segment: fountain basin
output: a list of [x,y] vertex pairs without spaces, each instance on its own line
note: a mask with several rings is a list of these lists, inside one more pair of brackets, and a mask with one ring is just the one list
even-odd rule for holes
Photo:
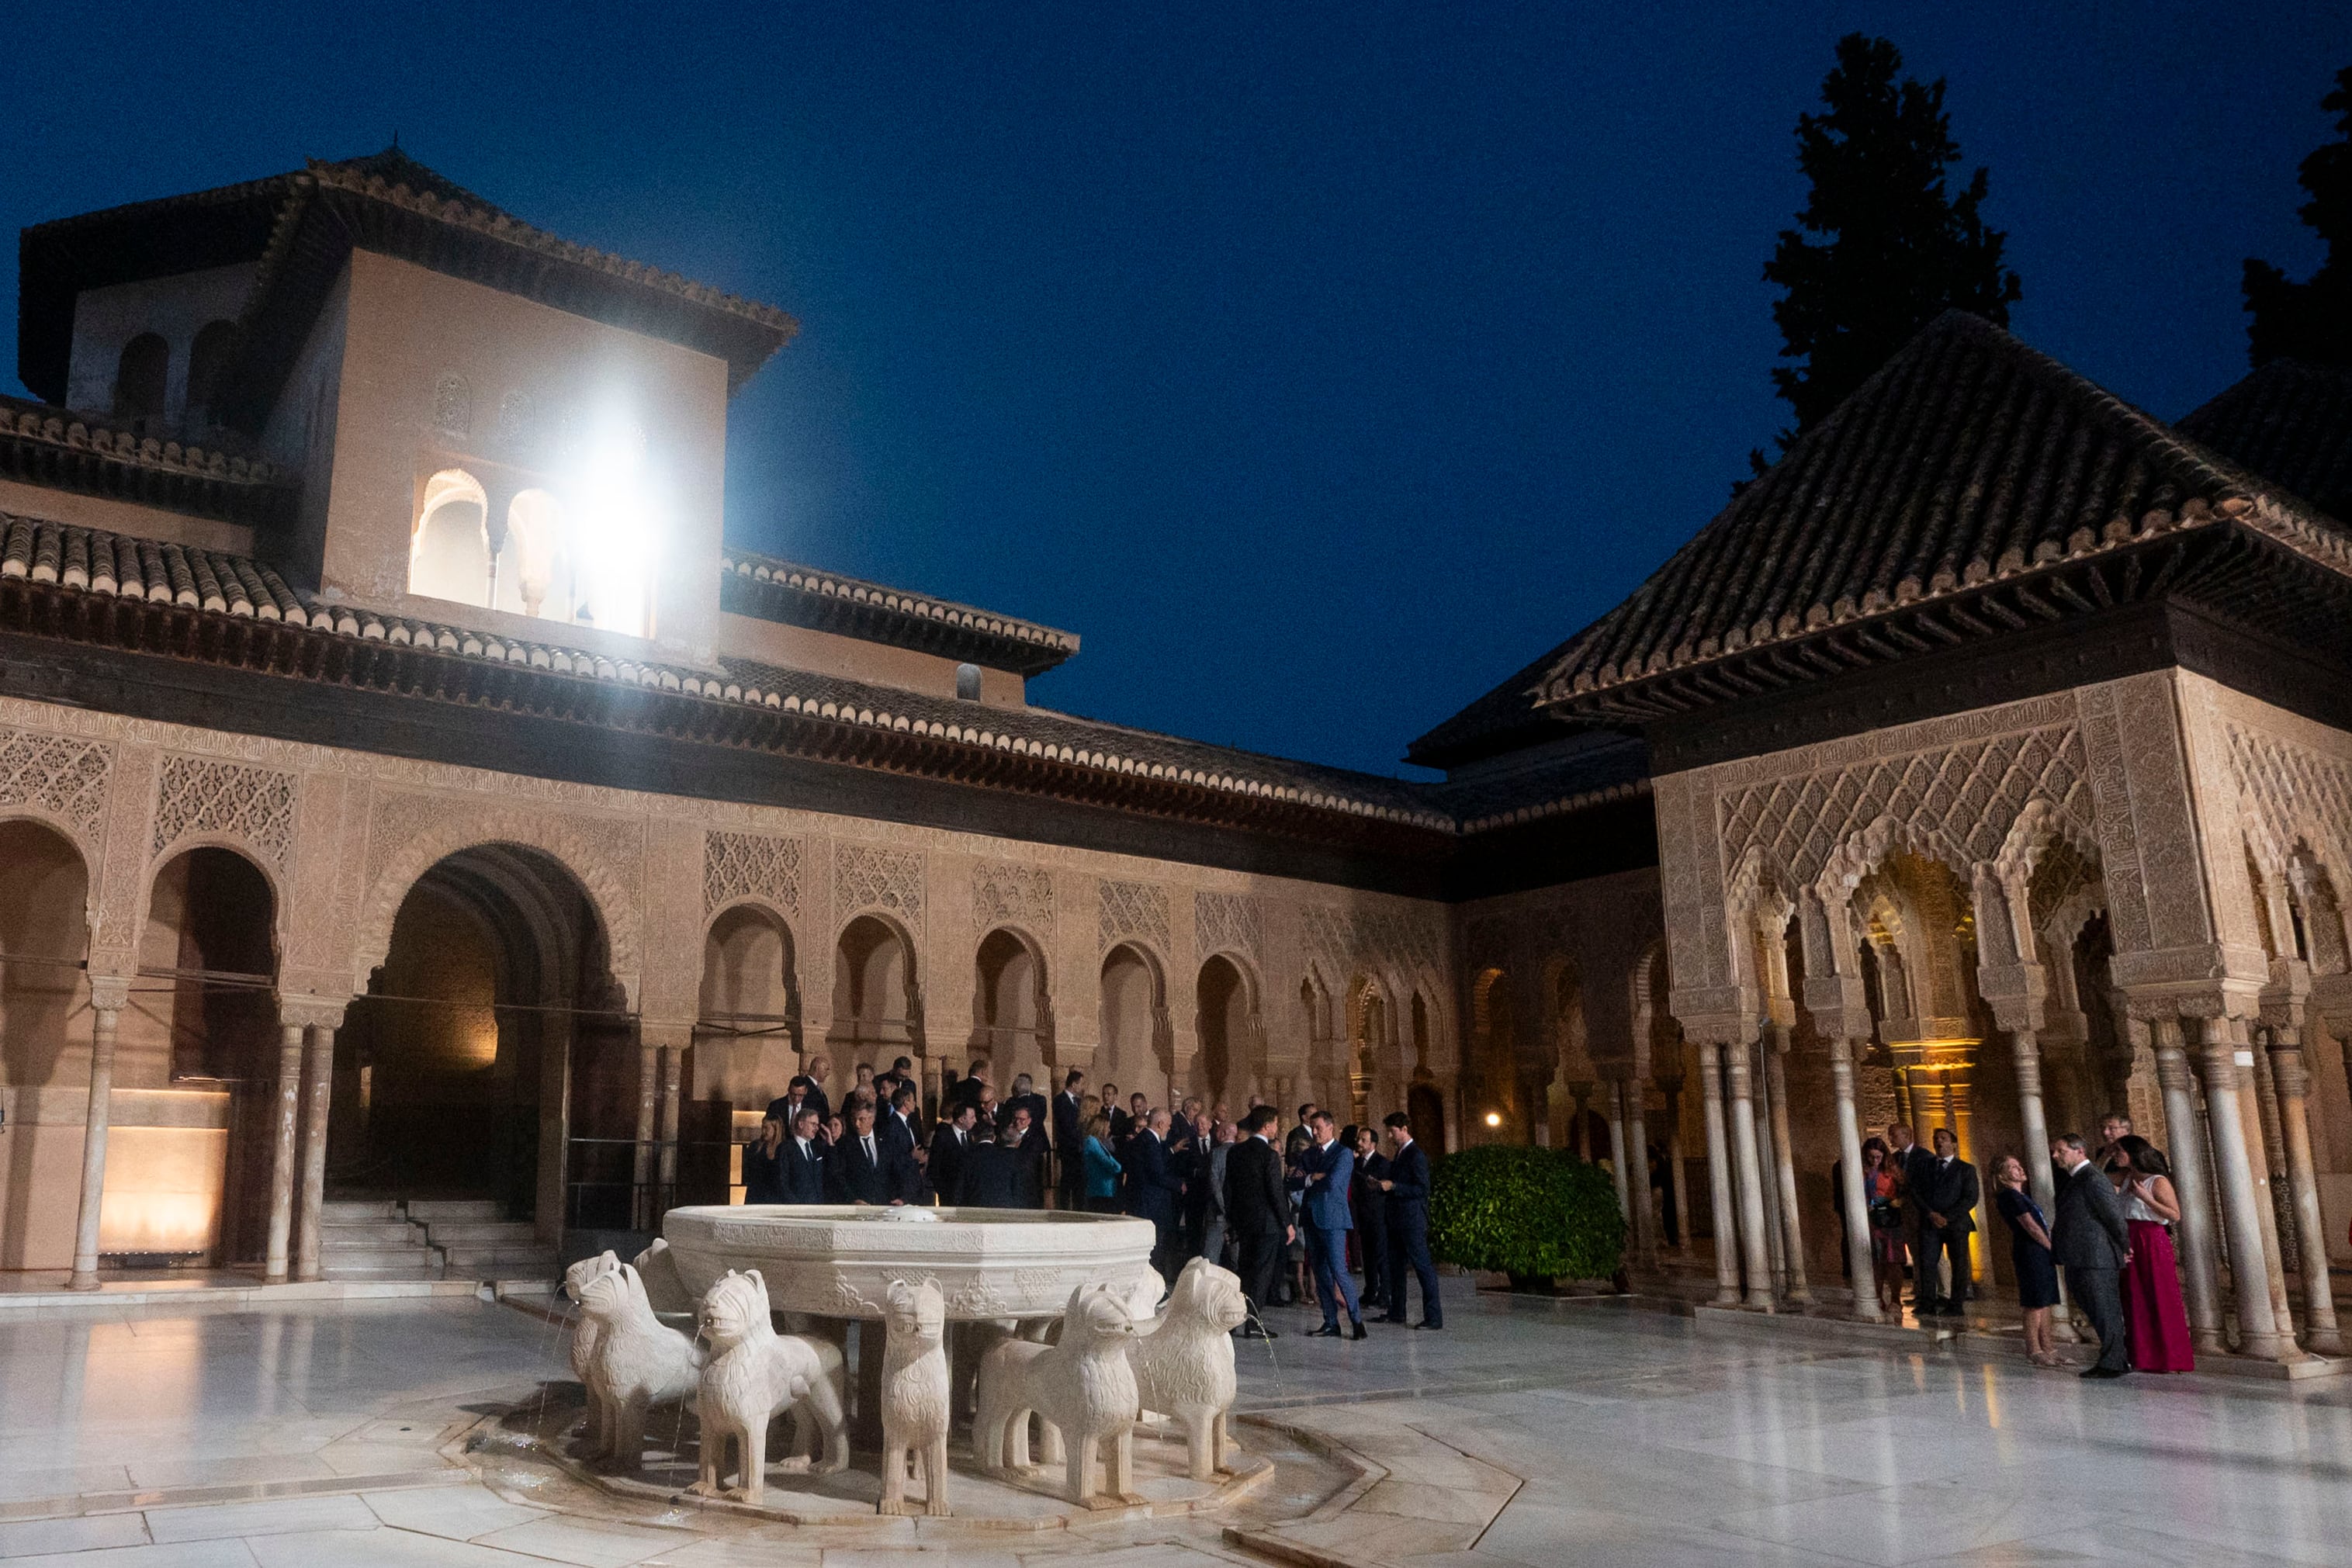
[[1148,1314],[1163,1287],[1150,1261],[1156,1234],[1150,1220],[1091,1213],[983,1208],[743,1205],[678,1207],[667,1212],[662,1228],[685,1285],[698,1296],[730,1270],[759,1270],[775,1310],[830,1317],[879,1320],[889,1283],[937,1280],[951,1321],[1049,1318],[1060,1316],[1074,1288],[1095,1284],[1111,1285]]

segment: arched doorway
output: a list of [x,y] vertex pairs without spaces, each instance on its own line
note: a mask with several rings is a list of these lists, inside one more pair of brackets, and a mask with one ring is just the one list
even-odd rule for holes
[[1473,982],[1470,1055],[1465,1137],[1472,1143],[1509,1138],[1529,1141],[1530,1128],[1521,1113],[1517,1071],[1516,1028],[1510,985],[1505,970],[1490,967],[1478,973]]
[[1030,941],[1007,927],[990,931],[977,948],[971,1055],[990,1060],[1002,1092],[1009,1093],[1013,1076],[1024,1071],[1043,1082],[1050,1049],[1050,1009],[1045,961]]
[[775,914],[754,904],[740,904],[719,913],[707,934],[695,1040],[691,1094],[743,1110],[759,1109],[797,1069],[802,1019],[793,943],[789,927]]
[[[148,1238],[157,1255],[210,1252],[226,1263],[260,1260],[267,1249],[280,1059],[275,1000],[275,894],[256,863],[224,846],[197,846],[175,856],[156,871],[137,957],[139,975],[120,1028],[114,1088],[169,1087],[215,1097],[203,1116],[204,1146],[181,1150],[179,1182],[200,1202],[177,1205],[181,1235]],[[127,1175],[140,1134],[109,1134],[110,1181],[120,1161]],[[101,1207],[100,1252],[127,1249],[120,1230],[110,1237]]]
[[[910,941],[894,925],[875,915],[855,917],[843,930],[835,948],[833,1021],[826,1039],[848,1067],[861,1061],[884,1067],[898,1054],[922,1055],[920,998]],[[844,1083],[855,1075],[845,1071]]]
[[1248,982],[1234,960],[1218,954],[1203,962],[1196,981],[1197,1028],[1200,1049],[1200,1077],[1211,1103],[1237,1107],[1256,1086],[1257,1062],[1249,1060],[1252,1005]]
[[1164,982],[1155,958],[1133,944],[1119,944],[1106,955],[1101,972],[1101,1019],[1104,1063],[1096,1075],[1097,1082],[1111,1081],[1129,1092],[1141,1092],[1156,1105],[1165,1105],[1171,1095],[1172,1042],[1166,1005]]
[[61,1146],[79,1136],[79,1113],[58,1112],[53,1125],[37,1110],[40,1091],[88,1083],[90,1027],[88,1016],[75,1017],[87,994],[82,967],[88,946],[87,870],[75,845],[45,824],[21,820],[0,823],[0,1085],[17,1092],[16,1124],[5,1143],[6,1164],[0,1171],[0,1270],[56,1269],[71,1265],[77,1213],[73,1183],[79,1151]]
[[505,843],[478,845],[440,860],[412,885],[396,913],[385,957],[350,1009],[337,1041],[327,1155],[332,1196],[486,1203],[504,1220],[535,1219],[541,1239],[554,1241],[564,1226],[626,1226],[632,1210],[638,1063],[635,1027],[610,973],[606,939],[593,900],[574,876],[544,851]]
[[1448,1148],[1443,1096],[1434,1083],[1422,1082],[1413,1084],[1408,1091],[1406,1110],[1411,1120],[1412,1135],[1434,1157],[1443,1155]]

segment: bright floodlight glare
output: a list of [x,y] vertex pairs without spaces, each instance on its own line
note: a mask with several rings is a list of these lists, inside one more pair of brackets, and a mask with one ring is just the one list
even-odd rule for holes
[[575,455],[575,570],[578,591],[576,619],[631,636],[649,633],[647,594],[662,531],[660,509],[646,479],[646,439],[642,428],[617,410],[593,422]]
[[1499,1127],[1503,1119],[1498,1112],[1491,1111],[1486,1113],[1485,1120],[1486,1124],[1490,1127]]

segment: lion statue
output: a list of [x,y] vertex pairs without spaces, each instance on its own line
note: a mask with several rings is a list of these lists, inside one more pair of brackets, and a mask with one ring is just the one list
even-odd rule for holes
[[1047,1461],[1057,1446],[1066,1448],[1066,1500],[1087,1507],[1106,1489],[1112,1502],[1139,1502],[1132,1483],[1132,1431],[1139,1411],[1137,1383],[1127,1354],[1136,1333],[1132,1312],[1123,1297],[1101,1286],[1080,1287],[1071,1292],[1057,1343],[1047,1346],[1015,1338],[990,1349],[980,1368],[973,1438],[975,1458],[986,1469],[1003,1474],[1027,1469],[1027,1417],[1033,1411],[1046,1422]]
[[1178,1421],[1186,1430],[1192,1479],[1203,1482],[1232,1468],[1228,1457],[1235,1450],[1228,1422],[1237,1386],[1232,1331],[1245,1321],[1248,1308],[1238,1276],[1202,1257],[1186,1263],[1159,1319],[1135,1338],[1129,1354],[1142,1409]]
[[[823,1461],[816,1473],[832,1474],[845,1468],[848,1459],[840,1351],[831,1344],[773,1332],[768,1291],[760,1271],[730,1271],[706,1292],[699,1312],[700,1334],[710,1348],[697,1390],[702,1444],[699,1478],[691,1490],[705,1495],[722,1496],[728,1439],[736,1441],[741,1483],[740,1500],[757,1506],[764,1493],[766,1433],[770,1421],[780,1410],[793,1409],[797,1427],[803,1401],[816,1414]],[[784,1461],[791,1469],[808,1469],[814,1461],[805,1456]]]

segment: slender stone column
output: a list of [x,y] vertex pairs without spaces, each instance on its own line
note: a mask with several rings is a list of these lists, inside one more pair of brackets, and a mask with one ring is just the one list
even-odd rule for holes
[[300,1023],[281,1023],[276,1116],[267,1239],[265,1283],[282,1284],[289,1280],[289,1244],[295,1196],[297,1143],[305,1030]]
[[2279,1360],[2293,1351],[2292,1340],[2282,1340],[2268,1288],[2269,1264],[2263,1254],[2261,1196],[2254,1176],[2243,1122],[2235,1043],[2227,1019],[2200,1019],[2202,1059],[2215,1167],[2219,1174],[2243,1354]]
[[1773,1145],[1783,1240],[1784,1270],[1789,1301],[1796,1304],[1811,1301],[1806,1266],[1788,1111],[1785,1071],[1786,1030],[1777,1024],[1767,1030],[1762,1042],[1770,1094],[1770,1134]]
[[1632,1240],[1634,1257],[1646,1265],[1655,1260],[1655,1219],[1652,1209],[1643,1086],[1639,1079],[1629,1079],[1622,1085],[1625,1105],[1626,1180],[1632,1201]]
[[1856,1102],[1853,1058],[1860,1041],[1838,1037],[1829,1043],[1843,1183],[1840,1197],[1846,1237],[1847,1266],[1852,1277],[1854,1315],[1866,1322],[1882,1322],[1883,1312],[1876,1289]]
[[1665,1152],[1670,1189],[1676,1214],[1676,1255],[1687,1259],[1692,1256],[1691,1214],[1681,1138],[1680,1103],[1681,1080],[1661,1082],[1665,1103]]
[[1611,1081],[1605,1085],[1608,1092],[1608,1117],[1613,1179],[1621,1211],[1621,1218],[1630,1230],[1633,1225],[1632,1189],[1627,1167],[1623,1105],[1624,1083],[1621,1081]]
[[2271,1181],[2272,1164],[2255,1082],[2261,1053],[2253,1048],[2247,1024],[2241,1019],[2227,1019],[2239,1090],[2238,1105],[2256,1201],[2265,1267],[2264,1284],[2271,1300],[2273,1326],[2286,1356],[2296,1354],[2292,1301],[2285,1277],[2277,1193]]
[[655,1218],[657,1222],[662,1208],[676,1201],[680,1135],[683,1050],[676,1046],[664,1046],[661,1051],[661,1084],[658,1123],[658,1188]]
[[661,1047],[641,1038],[633,1177],[632,1208],[636,1227],[648,1229],[657,1222],[653,1190],[656,1170],[656,1109],[659,1092]]
[[68,1288],[77,1290],[96,1290],[100,1282],[97,1272],[109,1128],[110,1124],[111,1081],[120,1009],[127,1000],[127,981],[110,977],[92,978],[92,1044],[80,1189],[73,1263]]
[[1734,1166],[1739,1189],[1739,1229],[1748,1282],[1748,1304],[1771,1311],[1774,1307],[1768,1249],[1762,1179],[1754,1103],[1750,1041],[1727,1042],[1727,1084],[1729,1100]]
[[[2047,1155],[2051,1141],[2045,1111],[2037,1035],[2032,1029],[2011,1030],[2012,1051],[2018,1086],[2021,1131],[2026,1151],[2023,1158],[2032,1196],[2046,1216],[2055,1217],[2055,1188],[2053,1169]],[[1990,1172],[1979,1172],[1989,1183]],[[1990,1246],[1991,1238],[1986,1237],[1983,1244]]]
[[294,1279],[306,1281],[320,1279],[323,1190],[331,1088],[335,1027],[313,1023],[308,1027],[306,1081],[300,1142],[300,1181],[296,1218]]
[[2213,1189],[2202,1140],[2191,1072],[2177,1019],[2163,1017],[2153,1020],[2151,1031],[2158,1076],[2170,1139],[2174,1185],[2182,1210],[2179,1230],[2189,1316],[2198,1349],[2213,1354],[2225,1353],[2218,1280],[2217,1219],[2208,1196]]
[[2309,1349],[2326,1354],[2340,1354],[2345,1348],[2337,1323],[2327,1259],[2326,1230],[2318,1195],[2306,1104],[2309,1079],[2303,1059],[2299,1027],[2286,1026],[2273,1030],[2269,1053],[2277,1098],[2289,1192],[2295,1223]]
[[1751,1097],[1753,1104],[1764,1239],[1764,1250],[1773,1300],[1778,1301],[1785,1291],[1787,1282],[1775,1144],[1771,1139],[1770,1096],[1771,1083],[1765,1060],[1769,1049],[1768,1040],[1750,1040],[1746,1047],[1751,1065]]
[[[1737,1305],[1739,1300],[1738,1228],[1734,1207],[1719,1067],[1722,1049],[1717,1042],[1697,1042],[1699,1078],[1706,1148],[1717,1280],[1717,1305]],[[1687,1237],[1690,1218],[1685,1214],[1681,1218]]]

